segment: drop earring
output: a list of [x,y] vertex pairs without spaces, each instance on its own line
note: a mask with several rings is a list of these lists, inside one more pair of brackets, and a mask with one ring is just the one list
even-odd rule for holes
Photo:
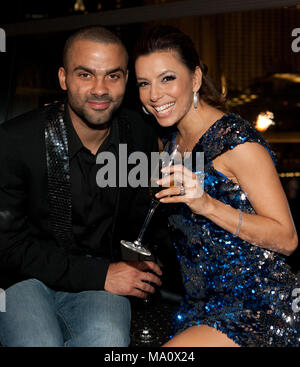
[[198,105],[198,98],[197,93],[195,90],[193,97],[194,108],[197,109]]
[[147,109],[143,106],[142,105],[142,109],[145,114],[149,115],[150,114]]

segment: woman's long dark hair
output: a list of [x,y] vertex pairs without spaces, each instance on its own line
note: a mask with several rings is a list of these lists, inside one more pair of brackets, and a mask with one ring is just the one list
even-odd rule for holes
[[201,61],[190,37],[183,33],[175,27],[164,25],[160,25],[153,28],[139,40],[136,46],[134,54],[134,61],[136,61],[138,57],[150,54],[159,51],[176,51],[184,65],[193,73],[195,72],[195,68],[199,66],[202,72],[202,84],[199,93],[200,98],[208,104],[224,112],[227,112],[226,103],[226,97],[217,90],[213,83],[207,75],[207,66]]

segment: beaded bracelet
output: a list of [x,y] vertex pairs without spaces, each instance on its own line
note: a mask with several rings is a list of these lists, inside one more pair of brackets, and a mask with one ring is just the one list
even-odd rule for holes
[[242,214],[243,212],[239,209],[238,208],[239,214],[239,221],[236,233],[235,232],[235,236],[238,236],[240,232],[242,221]]

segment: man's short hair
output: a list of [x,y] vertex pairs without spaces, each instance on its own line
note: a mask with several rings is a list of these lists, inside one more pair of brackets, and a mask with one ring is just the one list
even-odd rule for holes
[[68,55],[69,51],[74,43],[79,40],[84,40],[96,42],[104,44],[116,44],[120,45],[124,49],[126,57],[126,65],[128,62],[128,54],[126,48],[120,38],[115,34],[109,30],[103,27],[99,26],[91,26],[80,29],[74,33],[66,40],[65,45],[63,51],[63,65],[66,70]]

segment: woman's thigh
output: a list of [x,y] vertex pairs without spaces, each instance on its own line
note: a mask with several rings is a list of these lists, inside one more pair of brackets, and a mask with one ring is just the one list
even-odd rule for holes
[[3,346],[44,347],[54,347],[63,346],[63,338],[59,324],[56,317],[55,308],[53,297],[53,292],[42,283],[36,279],[30,279],[17,283],[10,287],[5,291],[6,299],[6,312],[0,313],[0,341]]
[[162,346],[165,347],[240,347],[233,340],[227,337],[227,335],[214,328],[207,325],[199,325],[190,327],[179,334]]

